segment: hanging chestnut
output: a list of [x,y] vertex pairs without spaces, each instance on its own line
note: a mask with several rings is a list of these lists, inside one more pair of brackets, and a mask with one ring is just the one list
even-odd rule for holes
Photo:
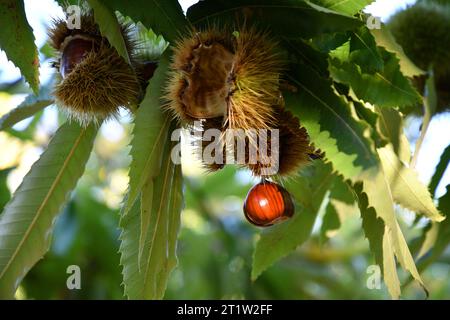
[[288,219],[294,215],[294,206],[292,198],[288,191],[278,184],[263,179],[263,181],[254,186],[249,192],[244,203],[244,214],[248,221],[253,224],[260,227],[267,227]]
[[146,72],[151,74],[152,69],[147,71],[143,63],[145,57],[140,54],[131,24],[121,22],[119,30],[126,46],[129,61],[125,60],[117,51],[107,38],[102,35],[100,28],[96,21],[92,10],[82,10],[80,17],[81,24],[79,29],[70,28],[66,19],[56,19],[48,31],[51,45],[56,51],[54,66],[60,74],[54,88],[53,93],[57,105],[67,113],[70,118],[85,126],[91,123],[100,123],[104,120],[118,116],[120,109],[134,110],[144,94],[146,86]]

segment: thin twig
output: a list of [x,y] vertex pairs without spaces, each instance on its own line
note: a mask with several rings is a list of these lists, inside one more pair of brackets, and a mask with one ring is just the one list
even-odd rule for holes
[[436,108],[436,92],[434,80],[434,72],[430,69],[429,73],[429,77],[426,83],[424,97],[423,102],[424,110],[424,114],[421,131],[420,135],[416,142],[414,153],[411,160],[410,165],[411,168],[415,168],[418,160],[420,150],[425,139],[426,134],[428,129],[433,115]]

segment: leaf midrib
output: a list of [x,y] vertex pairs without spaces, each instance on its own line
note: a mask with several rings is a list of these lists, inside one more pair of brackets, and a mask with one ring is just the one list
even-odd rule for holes
[[66,159],[64,160],[63,165],[58,173],[58,174],[53,182],[49,191],[40,206],[37,212],[30,225],[27,229],[19,244],[13,254],[11,258],[6,265],[0,275],[1,280],[9,269],[25,242],[28,238],[34,227],[38,219],[42,213],[44,208],[47,204],[55,189],[61,179],[64,172],[69,162],[73,157],[74,154],[80,143],[82,138],[86,134],[86,129],[83,128],[73,146]]
[[[165,201],[162,201],[166,199],[165,198],[164,195],[160,200],[160,201],[157,218],[155,226],[155,231],[153,234],[151,242],[152,243],[149,254],[148,259],[149,260],[151,260],[151,258],[154,246],[154,243],[159,225],[159,223],[161,216],[162,211],[162,207]],[[170,167],[171,167],[171,161],[168,161],[165,170],[164,182],[162,188],[162,190],[166,190],[168,184]],[[146,293],[148,273],[150,265],[147,260],[145,271],[144,284],[144,288],[143,292]]]
[[384,157],[389,164],[394,170],[398,172],[398,176],[404,183],[407,187],[410,192],[417,201],[423,206],[422,210],[417,211],[421,212],[429,218],[434,221],[438,222],[444,220],[438,220],[432,216],[439,215],[439,211],[434,212],[428,208],[428,205],[427,205],[422,201],[422,197],[421,197],[416,193],[415,189],[411,187],[407,180],[404,178],[404,174],[401,169],[403,168],[401,167],[398,169],[395,168],[399,167],[394,164],[384,150],[381,149],[381,152],[385,153]]
[[343,124],[356,139],[357,143],[360,144],[365,151],[366,153],[366,159],[370,159],[371,163],[376,165],[376,162],[372,159],[374,158],[370,157],[371,153],[370,151],[362,141],[360,137],[355,131],[352,127],[350,127],[348,123],[332,108],[324,101],[305,86],[294,78],[290,77],[292,81],[293,81],[302,88],[309,93],[312,97],[318,101],[325,107],[334,114],[336,118],[340,120]]
[[395,85],[390,81],[384,77],[381,73],[377,72],[374,74],[379,78],[385,82],[393,88],[403,93],[404,94],[409,96],[413,98],[417,98],[417,96],[416,95],[401,88]]
[[[161,138],[166,128],[169,117],[165,114],[165,119],[157,136],[154,143],[149,155],[145,161],[145,164],[141,172],[147,172],[150,165],[152,161],[153,155],[155,151],[159,146]],[[138,196],[139,192],[136,190],[140,190],[147,180],[145,175],[141,174],[137,185],[135,189],[130,191],[130,196],[128,199],[126,209],[124,212],[124,215],[127,215]],[[133,164],[131,166],[133,169]],[[131,184],[131,179],[130,182]]]

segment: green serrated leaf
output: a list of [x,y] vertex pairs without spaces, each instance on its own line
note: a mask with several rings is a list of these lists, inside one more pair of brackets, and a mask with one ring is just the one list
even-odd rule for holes
[[140,22],[149,29],[151,29],[157,33],[163,35],[167,41],[172,42],[187,30],[187,22],[180,5],[177,0],[135,0],[131,2],[130,1],[114,0],[108,0],[105,4],[112,10],[117,10],[122,14],[131,18],[136,22]]
[[[122,230],[120,251],[122,255],[121,262],[124,277],[125,293],[129,299],[162,299],[167,285],[167,281],[170,273],[176,265],[176,247],[178,231],[180,226],[180,213],[182,204],[181,181],[181,171],[180,166],[175,166],[170,159],[172,143],[167,143],[164,152],[163,165],[160,173],[154,180],[152,190],[143,189],[140,198],[126,216],[122,214],[121,225]],[[148,221],[144,235],[140,235],[143,220]],[[142,251],[139,247],[143,245]]]
[[342,61],[335,59],[331,59],[329,69],[330,73],[335,81],[350,86],[353,90],[358,98],[362,100],[376,105],[380,107],[401,107],[414,105],[421,100],[420,96],[412,86],[408,79],[404,77],[400,71],[397,58],[392,54],[387,54],[386,57],[383,71],[372,74],[363,72],[360,66],[352,62]]
[[349,43],[349,36],[347,32],[338,33],[322,34],[317,36],[310,40],[313,47],[323,53],[329,53],[334,50],[343,46],[344,44]]
[[311,0],[309,1],[316,4],[334,11],[350,15],[354,15],[363,9],[371,3],[375,0],[363,0],[359,1],[349,0],[342,0],[338,1],[334,0]]
[[[340,151],[337,144],[337,140],[330,136],[329,131],[322,131],[319,122],[320,113],[316,112],[314,113],[308,114],[308,117],[302,117],[301,123],[308,131],[309,136],[314,145],[322,150],[326,153],[326,158],[331,160],[335,169],[346,177],[357,177],[361,172],[361,168],[353,164],[356,162],[357,154],[350,155]],[[285,96],[287,106],[298,116],[293,108],[295,108],[296,103]]]
[[120,243],[119,251],[121,255],[120,262],[122,269],[124,291],[124,295],[130,299],[137,298],[139,293],[143,291],[139,288],[142,284],[142,280],[139,274],[140,270],[138,261],[141,224],[141,206],[140,199],[137,199],[126,215],[122,207],[119,225],[121,233],[119,237]]
[[39,85],[39,62],[38,51],[34,41],[35,40],[32,29],[29,25],[26,18],[23,1],[11,0],[4,0],[0,2],[0,21],[2,21],[2,26],[0,30],[0,48],[5,51],[8,58],[20,69],[22,74],[30,85],[33,91],[37,94]]
[[141,261],[143,255],[148,232],[149,232],[152,215],[152,208],[154,189],[154,177],[152,177],[143,185],[140,198],[141,208],[140,219],[141,223],[140,224],[140,229],[139,246],[138,263],[140,267]]
[[403,235],[398,222],[396,222],[396,228],[397,228],[396,232],[390,232],[389,235],[393,237],[391,241],[393,245],[394,251],[398,261],[404,270],[410,273],[410,274],[421,286],[425,292],[428,297],[428,292],[422,279],[418,271],[414,260],[408,247],[408,245]]
[[398,298],[400,291],[398,280],[398,276],[395,270],[395,259],[393,258],[392,251],[405,271],[409,272],[418,283],[426,290],[422,280],[417,270],[416,266],[395,216],[393,195],[390,186],[390,182],[387,176],[384,172],[382,167],[371,172],[366,172],[361,177],[363,181],[363,187],[362,191],[367,195],[368,203],[368,207],[375,208],[376,216],[382,219],[385,225],[383,240],[383,267],[386,284],[390,293],[393,298]]
[[322,242],[327,240],[329,237],[329,233],[330,231],[334,231],[340,228],[341,225],[337,210],[336,209],[333,203],[330,201],[327,206],[325,210],[325,213],[320,231],[320,237]]
[[286,186],[287,190],[291,193],[299,205],[296,209],[297,211],[292,219],[263,231],[257,244],[254,253],[252,271],[252,280],[258,279],[259,275],[275,262],[294,250],[308,239],[312,231],[320,206],[329,187],[333,180],[332,166],[329,164],[324,164],[320,162],[316,162],[316,164],[308,170],[304,170],[301,177],[289,182]]
[[157,287],[157,291],[160,292],[160,296],[162,297],[166,288],[168,279],[171,271],[177,266],[178,262],[176,253],[177,248],[178,236],[181,225],[181,211],[184,205],[183,192],[182,188],[183,186],[181,166],[177,165],[175,169],[172,186],[171,187],[171,197],[169,205],[169,218],[167,246],[168,247],[166,261],[166,271],[159,276]]
[[347,60],[346,60],[358,65],[364,73],[373,73],[382,71],[384,66],[384,62],[382,57],[377,47],[374,37],[372,36],[367,28],[363,27],[356,31],[351,34],[350,45],[350,50],[349,55]]
[[406,136],[403,131],[403,118],[401,114],[395,109],[382,108],[375,108],[379,117],[377,126],[379,131],[387,140],[391,142],[395,153],[402,162],[406,163],[410,163],[411,157],[411,151],[409,142]]
[[323,53],[312,47],[311,43],[307,40],[301,39],[283,39],[282,43],[286,48],[295,52],[297,61],[302,64],[306,65],[315,71],[319,75],[328,79],[329,75],[328,70],[327,54]]
[[394,53],[389,52],[385,49],[377,46],[376,40],[367,28],[361,28],[353,32],[352,31],[348,51],[345,55],[348,44],[345,44],[340,48],[335,49],[329,60],[329,69],[334,81],[347,85],[352,88],[357,97],[365,102],[369,102],[380,107],[398,107],[414,105],[422,99],[410,82],[403,74],[400,70],[399,60]]
[[400,283],[397,272],[396,265],[394,249],[394,240],[392,235],[392,231],[385,224],[384,231],[382,240],[383,256],[383,272],[384,280],[390,294],[393,299],[399,299],[401,292]]
[[436,167],[435,172],[430,182],[429,186],[430,194],[435,195],[436,190],[448,166],[450,162],[450,145],[446,147],[440,158],[440,160],[437,166]]
[[106,3],[101,0],[87,0],[94,13],[94,17],[96,22],[99,26],[100,31],[103,36],[107,38],[109,42],[117,51],[122,58],[129,64],[131,64],[131,60],[128,52],[126,43],[123,36],[121,28],[116,16],[112,10],[110,10]]
[[376,264],[382,269],[385,283],[389,293],[393,299],[398,299],[401,293],[400,282],[398,277],[393,244],[392,233],[381,218],[377,217],[377,213],[372,205],[370,205],[368,196],[363,191],[363,183],[358,183],[353,187],[358,197],[358,203],[360,208],[363,228],[365,235],[369,242],[370,249],[375,259]]
[[370,130],[367,124],[354,118],[348,103],[344,97],[336,95],[331,86],[331,82],[318,76],[312,69],[303,65],[292,67],[290,79],[298,89],[297,93],[285,93],[286,106],[299,118],[301,123],[308,131],[312,142],[326,153],[326,158],[333,162],[333,167],[347,178],[352,179],[359,175],[363,170],[378,166],[378,161],[374,149],[373,142],[367,138]]
[[401,72],[406,76],[411,78],[417,76],[425,75],[426,72],[421,69],[414,64],[406,55],[403,49],[396,41],[394,37],[388,28],[384,25],[379,29],[374,28],[370,30],[376,41],[377,45],[385,48],[386,50],[395,54],[399,60],[400,68]]
[[[160,173],[154,182],[154,189],[152,193],[148,193],[146,189],[142,189],[141,200],[141,217],[149,216],[148,230],[145,237],[144,242],[143,254],[139,262],[142,285],[142,293],[141,298],[150,299],[162,299],[164,294],[166,283],[160,284],[161,279],[171,271],[167,269],[168,251],[168,234],[170,213],[169,211],[174,172],[174,166],[170,158],[171,143],[167,143],[164,152],[163,163]],[[150,197],[153,199],[150,203],[145,199]],[[150,207],[144,207],[147,203]]]
[[138,43],[145,43],[145,46],[139,46],[136,49],[136,55],[145,60],[146,61],[156,61],[163,53],[169,45],[161,35],[156,35],[153,30],[146,27],[140,22],[135,22],[129,17],[125,17],[118,13],[117,13],[121,22],[122,20],[124,24],[130,26],[135,38]]
[[401,205],[406,208],[424,215],[433,221],[438,222],[442,221],[445,218],[439,213],[434,204],[431,196],[426,186],[420,182],[415,171],[405,166],[398,158],[395,154],[391,146],[386,146],[386,147],[378,149],[378,151],[386,178],[389,181],[390,187],[394,200]]
[[423,241],[416,258],[418,260],[422,258],[426,254],[434,247],[439,235],[439,223],[433,222],[429,228],[424,230],[424,237]]
[[332,187],[330,189],[329,201],[333,206],[339,218],[340,223],[348,217],[359,214],[359,210],[356,202],[356,197],[354,192],[347,182],[344,180],[342,176],[336,176],[333,183]]
[[360,178],[363,182],[363,191],[368,197],[369,207],[373,207],[375,209],[376,213],[393,232],[396,232],[396,221],[394,209],[394,200],[390,188],[390,183],[383,171],[382,167],[365,172]]
[[362,225],[365,235],[369,242],[370,250],[374,256],[376,263],[381,267],[383,267],[383,251],[382,247],[384,230],[384,223],[382,219],[377,217],[376,211],[371,207],[369,205],[367,195],[362,192],[362,184],[358,183],[354,189],[358,197],[358,202],[361,214],[362,221]]
[[[170,160],[170,153],[171,147],[166,151],[167,155],[167,177],[159,177],[155,182],[161,189],[155,190],[154,197],[159,200],[156,205],[152,206],[152,214],[158,223],[152,236],[148,236],[145,245],[150,248],[148,257],[146,257],[147,261],[142,261],[142,269],[147,270],[147,277],[146,281],[149,285],[145,286],[144,291],[144,297],[150,299],[162,299],[166,289],[169,276],[171,272],[176,266],[177,262],[176,255],[176,248],[178,233],[180,225],[180,217],[182,201],[181,192],[181,175],[180,166],[173,165]],[[170,184],[166,185],[163,182],[167,181]],[[152,283],[156,283],[155,287]]]
[[18,286],[25,275],[38,260],[42,258],[48,249],[50,244],[52,228],[56,217],[67,200],[69,194],[74,188],[83,171],[92,149],[97,128],[93,127],[81,128],[77,123],[65,123],[57,132],[48,147],[31,169],[0,216],[0,298],[12,298]]
[[162,111],[160,98],[162,95],[163,85],[165,84],[169,62],[167,53],[161,59],[157,69],[149,84],[146,95],[136,113],[135,122],[135,126],[133,130],[133,139],[131,143],[131,152],[132,160],[129,174],[130,178],[129,191],[128,199],[125,204],[125,214],[130,210],[146,182],[152,177],[156,177],[159,173],[161,165],[163,147],[167,139],[170,122],[170,118],[168,114]]
[[0,118],[0,131],[8,129],[12,127],[17,123],[27,118],[32,116],[45,108],[50,105],[54,103],[48,88],[42,88],[37,96],[33,94],[27,96],[23,102],[11,111]]
[[121,225],[122,231],[121,239],[122,243],[121,248],[125,293],[130,299],[161,299],[164,294],[169,274],[176,264],[175,252],[181,202],[181,171],[175,167],[170,158],[172,144],[168,141],[170,129],[174,127],[167,113],[162,111],[160,98],[162,95],[168,68],[168,53],[160,61],[159,66],[149,85],[146,96],[136,114],[131,153],[132,157],[129,191],[122,213]]
[[355,111],[358,117],[366,122],[370,125],[371,129],[371,137],[374,142],[376,148],[384,147],[387,143],[386,137],[380,134],[378,125],[380,121],[380,116],[374,109],[369,106],[358,101],[353,101],[352,103],[355,109]]
[[358,196],[360,210],[361,212],[362,224],[365,235],[369,242],[370,249],[375,259],[376,263],[382,270],[385,283],[389,293],[393,299],[398,299],[401,293],[400,282],[398,277],[394,251],[393,246],[392,232],[390,230],[385,224],[381,218],[378,218],[375,209],[369,205],[369,201],[367,195],[362,192],[362,184],[357,184],[354,189]]
[[300,38],[308,39],[323,33],[329,33],[350,30],[358,27],[362,24],[358,19],[333,12],[329,10],[297,0],[279,0],[275,2],[270,0],[241,0],[237,1],[215,0],[204,0],[194,5],[189,8],[187,14],[188,19],[197,27],[207,27],[215,24],[222,23],[229,25],[235,25],[238,20],[244,21],[248,24],[252,23],[257,25],[264,21],[264,28],[269,28],[275,33],[281,35],[286,38]]

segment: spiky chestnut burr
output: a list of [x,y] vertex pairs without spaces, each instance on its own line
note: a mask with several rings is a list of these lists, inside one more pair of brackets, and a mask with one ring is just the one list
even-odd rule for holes
[[55,86],[54,93],[57,104],[65,110],[70,117],[85,125],[91,122],[97,122],[117,115],[120,107],[129,108],[138,103],[144,87],[144,79],[136,72],[135,68],[141,65],[134,55],[134,43],[129,34],[129,29],[128,25],[122,25],[121,29],[132,64],[128,64],[117,52],[115,48],[101,34],[99,28],[94,19],[91,11],[82,13],[81,20],[81,29],[69,29],[65,20],[56,20],[49,31],[50,43],[58,52],[56,65],[61,76],[61,81]]
[[[207,171],[212,172],[220,170],[224,168],[226,160],[226,150],[223,138],[224,128],[224,117],[219,117],[217,118],[205,119],[201,120],[201,126],[190,126],[189,128],[194,138],[193,145],[193,154],[195,158],[201,161],[202,165]],[[213,135],[206,136],[211,129],[216,130],[215,133],[217,133],[221,136]],[[206,161],[205,155],[209,156],[211,161]],[[221,154],[216,154],[216,150],[220,150]]]
[[[324,158],[324,155],[321,151],[316,149],[309,141],[309,137],[305,128],[301,126],[298,119],[292,113],[281,107],[274,107],[277,126],[269,129],[279,129],[279,139],[278,148],[271,150],[272,142],[272,137],[270,131],[268,131],[267,140],[267,152],[264,152],[264,157],[260,153],[260,147],[256,148],[256,158],[250,161],[250,141],[246,138],[245,149],[245,163],[241,167],[250,169],[255,176],[264,176],[264,169],[273,168],[274,163],[269,162],[274,159],[278,161],[278,171],[270,175],[281,177],[295,176],[301,168],[309,164],[313,160]],[[221,139],[217,141],[212,141],[213,145],[209,139],[203,139],[197,143],[197,147],[194,152],[200,158],[204,154],[207,147],[213,150],[218,149],[222,149],[222,157],[218,157],[221,163],[207,163],[203,162],[204,167],[210,171],[216,171],[223,168],[226,158],[226,152],[230,149],[230,145],[226,142],[227,127],[222,118],[215,118],[203,120],[200,134],[204,134],[208,129],[215,129],[221,132]],[[231,148],[235,158],[238,159],[237,150],[237,145],[233,144]],[[215,158],[215,152],[211,155]]]
[[430,66],[436,67],[436,76],[440,73],[449,73],[450,69],[450,6],[445,6],[437,4],[423,3],[419,3],[395,14],[388,22],[388,26],[393,34],[398,43],[402,46],[406,53],[413,61],[417,65],[424,70],[428,70]]
[[[255,29],[245,29],[233,34],[222,30],[210,29],[203,32],[194,32],[188,37],[178,42],[175,47],[167,91],[168,107],[182,124],[190,126],[195,120],[204,119],[203,131],[213,128],[222,131],[221,147],[225,156],[220,160],[225,160],[226,148],[231,148],[224,139],[228,129],[258,130],[275,128],[280,130],[280,149],[272,151],[279,154],[280,161],[278,175],[284,176],[295,174],[299,168],[310,160],[310,154],[314,154],[314,148],[309,145],[309,138],[305,129],[300,127],[299,121],[282,107],[283,101],[280,89],[281,73],[285,65],[277,43],[266,33],[260,32]],[[247,138],[245,164],[255,175],[261,176],[266,165],[258,153],[255,165],[249,162],[249,147],[257,142]],[[212,171],[221,169],[224,164],[214,163],[204,163],[206,168]],[[195,152],[201,156],[210,141],[202,141]],[[237,150],[231,146],[232,151],[236,159]]]
[[284,66],[284,62],[278,50],[276,41],[270,38],[267,33],[260,32],[255,29],[245,29],[235,33],[222,30],[211,29],[201,32],[193,31],[190,36],[179,41],[175,47],[170,79],[167,88],[168,107],[182,123],[189,124],[196,119],[205,119],[221,117],[226,117],[230,129],[238,129],[268,128],[274,120],[272,106],[278,103],[280,96],[279,84],[281,72]]
[[[279,130],[279,137],[278,150],[269,150],[272,144],[269,136],[268,141],[269,153],[274,152],[278,162],[279,168],[277,174],[279,177],[293,176],[297,174],[300,168],[310,163],[315,157],[320,158],[324,156],[319,154],[310,142],[308,134],[305,128],[300,125],[299,119],[295,117],[292,113],[280,107],[276,107],[275,117],[277,121],[275,128]],[[263,169],[267,167],[264,160],[258,158],[257,164],[247,164],[247,166],[255,176],[259,176],[263,175]]]
[[[398,43],[404,48],[405,52],[411,59],[414,63],[424,70],[429,70],[431,66],[434,72],[438,101],[436,113],[443,112],[450,108],[450,13],[450,4],[438,1],[422,1],[417,4],[395,14],[388,23],[388,25]],[[426,77],[420,77],[414,79],[413,83],[420,92],[424,92]],[[418,112],[419,108],[411,109],[412,112]],[[411,110],[404,110],[407,114]]]

